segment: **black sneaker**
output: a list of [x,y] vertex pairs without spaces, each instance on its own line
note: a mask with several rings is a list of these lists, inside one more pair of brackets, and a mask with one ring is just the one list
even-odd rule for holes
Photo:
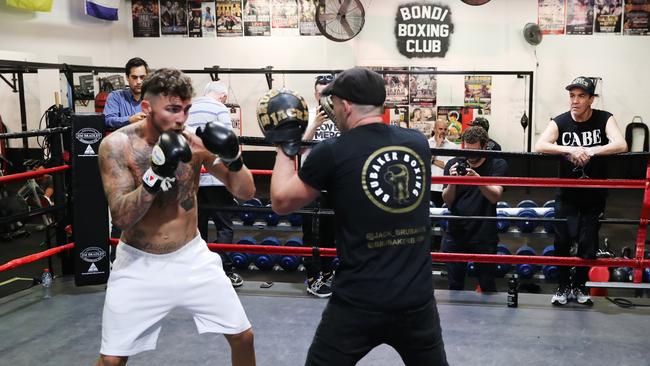
[[234,288],[237,288],[242,286],[244,282],[242,277],[237,273],[233,272],[229,272],[231,273],[227,273],[227,277],[230,279],[231,283]]
[[569,288],[565,286],[559,286],[556,291],[556,292],[553,296],[551,302],[553,305],[558,306],[566,305],[570,296],[571,292]]
[[317,297],[322,298],[326,298],[331,296],[332,292],[330,287],[326,284],[322,274],[318,274],[320,275],[316,278],[311,278],[307,279],[307,292]]
[[572,290],[573,296],[578,303],[583,305],[592,306],[593,302],[590,297],[589,292],[584,286],[580,286],[580,287],[575,288]]
[[326,285],[328,287],[331,289],[332,287],[333,280],[334,276],[334,272],[323,273],[323,278]]

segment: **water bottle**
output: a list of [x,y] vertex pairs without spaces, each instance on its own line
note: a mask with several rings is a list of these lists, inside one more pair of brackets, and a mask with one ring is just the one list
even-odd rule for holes
[[47,299],[51,298],[51,288],[53,279],[51,274],[48,268],[45,268],[43,274],[42,273],[41,283],[43,287],[43,299]]
[[507,307],[509,307],[516,308],[518,305],[518,301],[517,278],[513,275],[508,281],[507,303]]

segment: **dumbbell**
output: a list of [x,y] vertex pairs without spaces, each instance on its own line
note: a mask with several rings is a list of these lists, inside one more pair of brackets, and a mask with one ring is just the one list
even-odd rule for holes
[[[542,269],[546,282],[556,282],[558,275],[558,267],[555,265],[544,265]],[[543,256],[555,256],[555,252],[554,245],[550,245],[545,247],[542,253]]]
[[[280,216],[271,210],[270,212],[265,212],[264,214],[264,218],[266,222],[267,226],[276,226],[278,225],[280,220]],[[266,205],[267,208],[271,209],[272,205],[270,203]]]
[[[278,260],[278,256],[271,254],[257,254],[254,259],[254,263],[257,268],[263,271],[269,271],[273,269]],[[280,242],[278,238],[273,236],[270,236],[263,239],[259,244],[266,246],[279,246]]]
[[[233,264],[237,269],[247,269],[251,263],[253,258],[251,254],[247,253],[235,252],[231,252],[230,257]],[[253,237],[249,236],[245,236],[240,239],[236,244],[252,245],[256,245],[256,241]]]
[[518,203],[517,206],[519,208],[534,208],[538,207],[537,203],[535,201],[527,199],[528,200],[523,200]]
[[296,213],[292,213],[287,216],[287,219],[292,227],[297,227],[302,225],[302,214]]
[[331,264],[332,270],[334,271],[338,268],[340,264],[340,260],[338,256],[337,256],[333,258]]
[[[537,221],[530,221],[526,220],[524,221],[517,221],[515,222],[520,231],[524,233],[532,233],[537,225]],[[535,210],[531,208],[522,208],[517,214],[518,217],[525,218],[537,218],[538,216]]]
[[610,280],[613,282],[631,282],[633,279],[633,272],[631,268],[627,267],[620,267],[616,268],[613,268],[610,273]]
[[507,202],[503,201],[498,201],[497,206],[497,208],[509,208],[509,204]]
[[[496,226],[499,233],[507,232],[510,226],[510,221],[504,220],[499,220],[497,221],[496,222]],[[497,213],[497,217],[509,217],[511,216],[507,213],[503,211],[498,210]]]
[[477,276],[476,266],[475,262],[467,262],[467,269],[466,269],[468,277],[473,277]]
[[[519,277],[527,279],[532,278],[536,270],[536,266],[532,264],[516,264],[516,270]],[[526,245],[525,245],[516,250],[516,255],[531,256],[535,256],[536,254],[534,249]]]
[[[448,226],[448,220],[444,219],[440,219],[438,222],[439,225],[442,231],[446,231]],[[447,209],[446,209],[442,211],[442,215],[451,215],[451,212]]]
[[[294,255],[282,255],[278,262],[281,268],[287,271],[295,271],[299,266],[301,262],[301,257]],[[302,247],[303,243],[302,239],[298,237],[290,237],[285,244],[285,246],[292,247]]]
[[[257,218],[257,213],[252,211],[241,211],[240,214],[240,218],[244,225],[250,226],[254,224],[254,223]],[[244,207],[262,207],[262,204],[260,200],[256,198],[254,198],[244,202],[242,205]]]
[[[543,222],[544,230],[548,233],[554,233],[554,223],[552,222]],[[552,210],[548,210],[544,215],[544,218],[555,218],[555,214],[554,209],[550,209]]]
[[544,209],[545,208],[554,208],[555,206],[555,200],[549,200],[547,201],[543,204]]
[[[509,272],[512,266],[508,263],[497,263],[496,265],[496,269],[495,276],[503,278]],[[511,255],[510,251],[506,246],[502,244],[498,244],[497,246],[497,250],[496,254],[499,255]]]
[[645,268],[643,271],[643,282],[647,282],[646,283],[650,282],[650,268]]

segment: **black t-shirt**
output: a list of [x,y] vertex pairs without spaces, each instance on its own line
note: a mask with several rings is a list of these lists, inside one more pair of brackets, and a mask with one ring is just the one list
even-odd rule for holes
[[[580,146],[587,147],[605,145],[609,142],[606,133],[606,126],[608,119],[613,115],[606,111],[592,109],[593,113],[589,120],[582,122],[577,122],[573,120],[570,111],[553,118],[558,128],[558,136],[556,143],[563,146]],[[584,174],[590,178],[607,179],[607,161],[601,158],[591,159],[585,168],[577,167],[567,160],[561,160],[559,170],[559,177],[564,178],[581,178]],[[592,202],[600,206],[607,196],[607,189],[596,189],[560,188],[559,195],[561,200],[578,204],[583,204]]]
[[[458,243],[470,245],[482,243],[489,244],[495,244],[499,241],[496,225],[494,221],[477,220],[450,220],[447,227],[446,235]],[[468,216],[496,216],[496,204],[489,201],[480,191],[479,186],[471,185],[457,185],[455,199],[449,208],[451,215]],[[504,176],[507,169],[507,164],[505,160],[496,158],[487,158],[479,167],[471,168],[481,176]],[[454,164],[459,161],[459,158],[453,158],[446,163],[444,171],[444,175],[449,175],[450,167]]]
[[366,309],[385,310],[405,309],[425,304],[433,295],[433,286],[431,274],[429,202],[430,198],[430,168],[431,154],[427,140],[420,132],[379,123],[374,123],[354,128],[338,137],[323,141],[314,147],[298,174],[305,183],[318,190],[327,190],[338,223],[336,245],[340,262],[333,284],[333,299]]
[[486,146],[486,150],[499,151],[503,150],[502,149],[500,145],[495,140],[491,139],[490,138]]

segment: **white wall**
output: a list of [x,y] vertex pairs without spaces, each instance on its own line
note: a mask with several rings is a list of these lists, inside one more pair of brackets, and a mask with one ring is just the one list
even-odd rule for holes
[[[596,76],[603,78],[596,106],[613,112],[622,130],[635,114],[650,121],[650,108],[645,90],[650,83],[650,36],[546,36],[538,47],[529,46],[522,37],[523,24],[537,20],[537,0],[494,0],[483,6],[473,7],[456,0],[438,0],[450,7],[455,30],[446,57],[433,59],[409,59],[398,53],[393,32],[397,4],[408,2],[362,0],[366,8],[366,24],[361,34],[351,41],[343,43],[332,42],[322,37],[294,37],[176,38],[133,38],[130,17],[130,1],[121,7],[119,22],[106,22],[83,16],[80,1],[56,1],[52,14],[34,14],[9,9],[0,1],[0,49],[27,54],[30,61],[56,62],[60,55],[90,57],[97,66],[122,66],[129,57],[142,56],[154,67],[170,66],[188,69],[197,69],[213,65],[224,67],[265,67],[307,69],[335,69],[361,65],[404,66],[434,66],[441,70],[514,70],[535,72],[534,132],[541,132],[551,117],[568,110],[568,98],[564,86],[577,75]],[[522,151],[524,134],[518,120],[524,108],[524,80],[506,77],[493,77],[493,109],[490,134],[508,150]],[[262,75],[224,75],[221,79],[230,80],[236,100],[243,106],[244,135],[260,136],[253,110],[258,99],[266,90],[266,81]],[[462,99],[462,77],[439,76],[438,104],[458,104]],[[313,75],[275,75],[275,86],[285,85],[301,93],[311,102]],[[0,113],[13,130],[18,101],[3,83],[0,87]],[[197,75],[193,79],[199,91],[209,77]],[[38,103],[39,92],[31,91],[30,102]],[[47,107],[50,103],[39,101]]]

